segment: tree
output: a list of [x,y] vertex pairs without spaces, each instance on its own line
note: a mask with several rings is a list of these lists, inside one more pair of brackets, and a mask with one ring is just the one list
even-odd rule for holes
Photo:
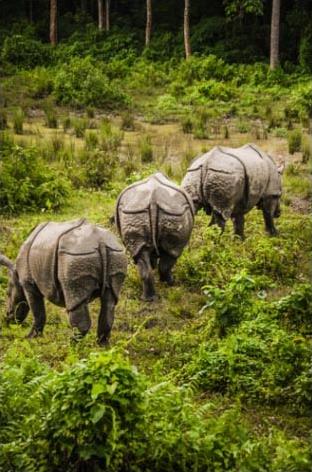
[[98,0],[98,26],[99,30],[103,30],[104,28],[104,7],[103,0]]
[[191,51],[190,36],[190,28],[189,24],[190,18],[190,0],[185,0],[184,9],[184,38],[185,52],[186,58],[190,57],[192,53]]
[[280,10],[281,0],[272,0],[272,7],[271,28],[271,32],[270,55],[270,69],[273,70],[279,65],[279,46],[280,24]]
[[105,0],[105,28],[107,32],[110,30],[110,0]]
[[57,43],[57,0],[50,0],[50,42],[54,47]]
[[152,27],[152,0],[146,0],[146,22],[145,41],[145,46],[148,47],[150,43]]

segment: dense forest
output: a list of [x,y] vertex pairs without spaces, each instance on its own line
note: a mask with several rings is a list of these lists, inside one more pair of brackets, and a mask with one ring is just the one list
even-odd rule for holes
[[[312,472],[312,289],[311,285],[312,221],[312,0],[0,0],[0,471],[13,472],[139,472],[187,471],[202,472]],[[109,344],[100,347],[96,328],[103,309],[98,298],[88,305],[92,324],[89,334],[78,332],[70,312],[46,300],[46,327],[35,331],[36,313],[30,299],[20,296],[21,279],[15,260],[24,241],[37,225],[47,222],[87,221],[109,229],[120,242],[116,201],[123,190],[161,171],[176,186],[180,186],[195,158],[224,149],[239,160],[237,148],[250,149],[259,157],[268,156],[282,183],[282,195],[272,195],[281,207],[275,212],[277,232],[268,226],[262,200],[245,214],[245,238],[232,228],[231,217],[221,232],[217,212],[208,206],[196,212],[191,238],[173,268],[174,279],[155,276],[156,296],[141,300],[142,280],[127,246],[128,271],[118,301]],[[244,199],[250,190],[248,178],[244,185]],[[37,292],[44,313],[43,293]],[[12,297],[20,300],[12,309]]]

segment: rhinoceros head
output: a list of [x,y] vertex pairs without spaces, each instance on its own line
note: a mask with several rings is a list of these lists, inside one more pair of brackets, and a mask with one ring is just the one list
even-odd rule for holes
[[0,254],[0,264],[8,268],[10,276],[8,288],[7,293],[7,309],[6,316],[8,322],[15,320],[21,322],[25,319],[28,313],[29,309],[28,303],[27,303],[23,289],[19,281],[18,275],[14,266],[13,262],[9,260],[6,256]]

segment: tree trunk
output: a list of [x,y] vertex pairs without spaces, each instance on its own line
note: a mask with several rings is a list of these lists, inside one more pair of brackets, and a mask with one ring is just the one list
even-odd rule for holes
[[184,38],[185,52],[186,58],[190,57],[192,53],[191,51],[190,36],[190,28],[189,24],[190,16],[190,0],[185,0],[184,13]]
[[51,45],[55,46],[57,43],[57,0],[50,0],[50,41]]
[[104,7],[103,0],[98,0],[98,27],[101,32],[104,28]]
[[32,23],[33,23],[33,0],[29,0],[29,22]]
[[107,32],[110,30],[110,0],[105,0],[105,28]]
[[152,27],[152,0],[146,0],[146,22],[145,41],[145,46],[148,47],[150,43]]
[[271,29],[271,33],[270,56],[270,69],[273,70],[279,65],[279,46],[280,24],[280,10],[281,0],[272,0],[272,8]]

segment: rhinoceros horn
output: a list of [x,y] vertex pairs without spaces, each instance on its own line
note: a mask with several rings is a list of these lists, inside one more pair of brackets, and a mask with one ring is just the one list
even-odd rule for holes
[[10,270],[10,272],[14,271],[14,266],[13,262],[9,260],[6,256],[0,254],[0,265],[2,265],[6,267]]

